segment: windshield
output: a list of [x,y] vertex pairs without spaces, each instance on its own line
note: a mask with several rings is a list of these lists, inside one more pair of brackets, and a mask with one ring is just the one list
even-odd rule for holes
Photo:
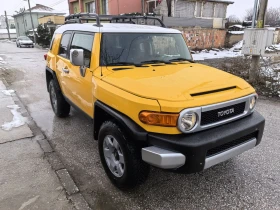
[[166,62],[173,61],[177,59],[182,60],[192,60],[190,52],[181,34],[173,34],[143,33],[104,33],[102,37],[101,51],[100,60],[101,66],[114,65],[118,64],[122,65],[126,63],[129,64],[135,64],[152,63],[158,61]]
[[27,37],[19,37],[19,40],[31,40]]

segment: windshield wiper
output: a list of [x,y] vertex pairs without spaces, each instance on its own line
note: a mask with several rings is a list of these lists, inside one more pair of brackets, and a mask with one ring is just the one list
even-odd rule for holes
[[141,62],[143,64],[153,64],[162,63],[167,64],[171,64],[171,62],[162,60],[150,60]]
[[182,58],[175,58],[177,59],[173,59],[169,60],[169,62],[173,62],[182,61],[187,61],[193,63],[194,63],[196,62],[190,59]]
[[138,67],[143,66],[141,64],[137,64],[132,62],[116,62],[114,63],[110,63],[105,65],[108,66],[134,66]]

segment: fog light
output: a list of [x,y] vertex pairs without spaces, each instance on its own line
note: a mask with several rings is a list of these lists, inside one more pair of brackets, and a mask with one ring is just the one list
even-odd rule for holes
[[197,121],[197,114],[193,112],[189,112],[185,114],[179,119],[179,125],[181,130],[184,131],[189,131],[196,125]]

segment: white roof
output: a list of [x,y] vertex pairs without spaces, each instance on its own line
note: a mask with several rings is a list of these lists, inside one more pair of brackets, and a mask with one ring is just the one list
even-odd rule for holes
[[118,32],[139,33],[143,32],[144,33],[182,33],[178,30],[156,26],[146,25],[132,24],[112,23],[101,23],[103,27],[99,27],[92,25],[95,23],[85,23],[83,24],[68,24],[60,26],[55,32],[56,33],[62,34],[64,32],[68,30],[93,32],[97,33],[98,32],[104,33],[109,32]]

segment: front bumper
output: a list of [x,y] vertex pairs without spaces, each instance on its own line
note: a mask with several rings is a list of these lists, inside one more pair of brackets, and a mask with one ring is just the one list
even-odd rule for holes
[[160,168],[171,169],[181,173],[193,173],[198,172],[238,155],[256,146],[261,142],[265,123],[265,119],[256,111],[252,114],[242,119],[207,130],[191,134],[169,135],[163,134],[149,133],[148,136],[149,147],[142,148],[142,159],[150,164]]

